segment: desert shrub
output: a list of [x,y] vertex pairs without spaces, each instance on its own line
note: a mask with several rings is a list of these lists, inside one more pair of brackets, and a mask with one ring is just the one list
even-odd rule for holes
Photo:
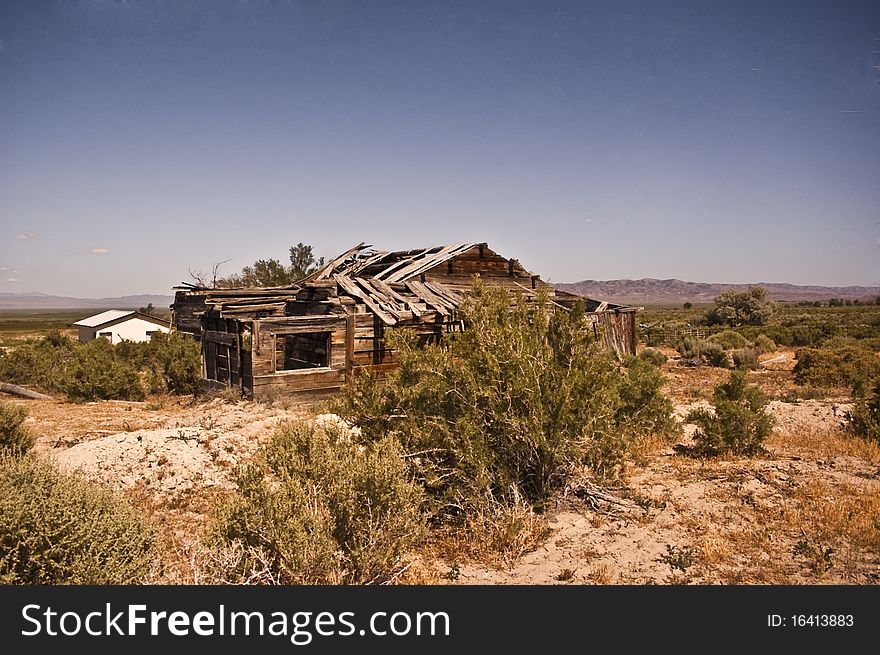
[[697,363],[701,362],[702,350],[704,342],[701,340],[690,337],[684,337],[676,347],[676,351],[680,354],[683,359],[691,360]]
[[764,334],[759,334],[754,341],[753,347],[757,355],[765,354],[770,352],[774,352],[777,348],[776,344],[768,337]]
[[744,348],[733,351],[732,355],[734,368],[744,370],[753,370],[758,368],[758,357],[756,351],[751,348]]
[[139,380],[137,369],[127,362],[114,351],[114,346],[104,339],[97,339],[75,349],[73,359],[69,362],[64,380],[64,390],[71,401],[84,401],[102,399],[133,400],[144,400],[144,391]]
[[715,298],[715,307],[708,313],[706,318],[709,325],[719,324],[734,327],[742,325],[764,325],[775,311],[775,305],[766,299],[767,292],[765,287],[753,286],[746,290],[730,289]]
[[837,386],[854,386],[860,380],[868,380],[880,376],[880,358],[872,351],[858,347],[846,346],[836,349],[812,348],[797,349],[796,354],[797,363],[794,369],[794,377],[797,384],[822,387]]
[[667,362],[667,356],[659,350],[650,347],[642,350],[638,355],[639,359],[646,361],[656,366],[661,366]]
[[656,367],[642,360],[630,357],[626,359],[624,373],[617,391],[619,404],[615,418],[616,423],[637,436],[652,434],[675,435],[680,427],[673,417],[673,404],[661,391],[666,379]]
[[852,409],[846,414],[846,427],[849,432],[857,436],[880,443],[880,381],[874,385],[871,395],[867,398],[860,399],[855,402]]
[[180,394],[190,394],[196,391],[201,374],[201,358],[199,345],[191,336],[178,332],[165,333],[157,332],[152,335],[151,341],[147,345],[148,363],[157,373],[161,386],[161,391]]
[[55,331],[43,339],[29,340],[17,346],[13,350],[0,354],[0,381],[37,388],[47,391],[58,391],[62,389],[65,367],[77,345]]
[[726,453],[753,455],[762,451],[762,443],[772,432],[774,419],[766,410],[768,400],[758,387],[747,384],[745,371],[732,371],[728,382],[720,384],[714,388],[712,403],[715,411],[703,409],[692,411],[687,418],[688,422],[697,424],[698,429],[694,435],[694,452],[704,456],[715,456]]
[[122,341],[113,348],[120,359],[140,371],[147,389],[154,393],[165,393],[190,394],[196,391],[201,374],[201,358],[199,345],[191,336],[176,331],[171,333],[155,332],[147,342]]
[[389,437],[363,447],[336,428],[299,422],[282,424],[252,464],[237,475],[237,494],[217,508],[209,537],[210,543],[224,548],[236,542],[243,546],[238,562],[229,573],[238,576],[265,565],[274,581],[284,584],[315,583],[365,583],[386,581],[399,570],[403,557],[421,538],[424,526],[420,510],[422,491],[406,478],[406,468],[399,445]]
[[724,368],[729,367],[729,361],[728,356],[724,349],[720,344],[712,342],[703,342],[702,351],[702,357],[709,366]]
[[0,453],[10,454],[14,456],[21,456],[31,449],[35,443],[36,437],[24,424],[27,413],[25,409],[10,402],[0,401]]
[[142,582],[157,569],[159,556],[157,536],[132,507],[109,492],[72,475],[59,470],[51,464],[31,456],[18,458],[0,455],[0,584],[133,584]]
[[726,350],[741,349],[746,347],[749,345],[749,341],[742,335],[732,330],[723,330],[725,331],[713,335],[708,338],[709,341],[719,344]]
[[[345,385],[334,410],[360,427],[366,439],[377,440],[393,434],[408,453],[420,453],[408,460],[433,501],[432,511],[454,514],[492,498],[502,503],[508,500],[513,489],[529,502],[540,501],[560,481],[563,468],[568,462],[589,460],[596,472],[611,476],[619,474],[628,448],[646,430],[667,430],[671,406],[659,393],[660,371],[637,358],[630,368],[621,367],[612,354],[596,344],[587,324],[583,306],[553,312],[545,295],[534,304],[518,301],[512,309],[509,293],[477,284],[460,306],[468,330],[446,336],[441,344],[420,346],[415,335],[403,329],[386,332],[389,345],[397,350],[399,367],[380,384],[370,375],[359,375]],[[655,385],[644,394],[666,413],[654,423],[631,407],[624,396],[639,396],[642,384]]]
[[691,337],[685,337],[679,344],[676,349],[682,357],[682,362],[694,365],[706,364],[711,366],[722,367],[728,367],[728,357],[722,346],[718,343],[706,340],[695,339]]

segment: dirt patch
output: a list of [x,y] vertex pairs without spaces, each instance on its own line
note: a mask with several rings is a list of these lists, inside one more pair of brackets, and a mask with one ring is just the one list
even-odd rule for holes
[[[848,436],[841,428],[848,405],[838,400],[772,401],[768,408],[776,419],[776,432],[765,444],[766,454],[752,459],[733,457],[705,461],[679,454],[673,444],[659,442],[632,464],[624,484],[606,491],[626,502],[620,505],[587,502],[575,494],[559,495],[544,514],[551,535],[514,562],[469,561],[463,556],[435,556],[429,548],[416,554],[411,582],[518,584],[816,584],[877,584],[880,580],[880,446]],[[29,410],[28,424],[39,434],[37,451],[129,495],[141,504],[162,529],[169,555],[164,582],[198,582],[199,570],[193,554],[216,499],[232,489],[235,468],[250,458],[280,420],[315,417],[315,406],[273,407],[258,403],[159,397],[143,402],[106,401],[80,404],[12,399]],[[707,407],[712,387],[728,377],[727,370],[669,364],[664,369],[680,421],[694,408]],[[792,387],[790,369],[750,371],[749,380],[779,398]],[[687,424],[679,443],[690,444],[695,427]]]
[[[731,584],[754,583],[783,584],[877,584],[880,576],[880,452],[864,442],[845,436],[840,429],[841,407],[826,401],[806,401],[796,404],[774,402],[769,406],[779,425],[763,457],[702,460],[680,455],[671,447],[660,448],[643,467],[633,467],[624,487],[616,491],[621,497],[635,501],[636,507],[622,511],[612,506],[596,508],[572,498],[559,499],[547,517],[553,536],[507,570],[474,563],[439,562],[438,572],[454,566],[458,583],[519,584]],[[679,417],[705,402],[698,402],[675,407]],[[689,443],[692,427],[687,428],[682,443]],[[862,526],[852,525],[858,512]]]

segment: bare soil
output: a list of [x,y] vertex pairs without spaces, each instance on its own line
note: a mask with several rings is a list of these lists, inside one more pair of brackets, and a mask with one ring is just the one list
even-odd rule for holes
[[[674,444],[658,443],[631,464],[625,483],[607,491],[622,503],[608,503],[560,493],[542,518],[550,536],[512,563],[436,555],[430,548],[415,554],[410,582],[488,584],[680,584],[684,583],[873,584],[880,582],[880,447],[846,435],[841,428],[847,398],[770,403],[778,425],[762,456],[753,458],[696,459],[681,453]],[[193,580],[185,559],[207,524],[212,502],[233,488],[235,468],[249,459],[279,421],[297,418],[328,420],[316,406],[275,407],[253,402],[160,397],[143,402],[106,401],[81,404],[13,399],[29,410],[28,422],[39,435],[36,450],[68,468],[125,493],[144,506],[164,531],[170,559],[165,583]],[[664,367],[668,390],[680,418],[695,406],[706,406],[713,386],[727,377],[724,369],[690,368],[671,361]],[[791,394],[792,353],[776,352],[763,357],[769,363],[749,376],[775,399]],[[689,444],[694,427],[687,426],[679,444]]]

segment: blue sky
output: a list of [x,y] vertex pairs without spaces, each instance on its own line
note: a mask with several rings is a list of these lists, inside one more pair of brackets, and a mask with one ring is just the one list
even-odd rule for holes
[[167,293],[193,269],[207,271],[218,261],[229,274],[259,258],[285,258],[288,246],[303,240],[328,257],[362,240],[384,249],[481,240],[550,281],[653,277],[715,282],[787,282],[803,284],[880,284],[880,2],[862,2],[293,2],[37,2],[0,2],[0,292],[32,291],[94,297],[133,293]]

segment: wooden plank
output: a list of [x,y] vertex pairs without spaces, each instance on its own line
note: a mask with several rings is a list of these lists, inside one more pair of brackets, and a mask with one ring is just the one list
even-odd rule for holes
[[462,296],[453,290],[446,286],[435,282],[425,281],[425,286],[434,293],[448,302],[452,308],[457,308],[462,302]]
[[408,288],[416,295],[435,308],[435,310],[444,316],[449,316],[448,308],[455,309],[454,307],[450,307],[448,303],[432,292],[426,286],[419,282],[413,280],[406,282]]
[[348,269],[345,274],[351,277],[359,275],[358,273],[379,262],[384,258],[390,254],[386,251],[380,251],[371,256],[364,259]]
[[345,364],[346,376],[350,375],[354,359],[354,344],[356,328],[355,327],[355,318],[352,314],[346,317],[345,340]]
[[329,262],[323,267],[311,275],[306,277],[303,281],[303,283],[331,278],[334,270],[338,265],[342,263],[348,258],[358,252],[369,247],[371,247],[362,242],[346,251]]
[[378,316],[386,323],[393,326],[397,323],[397,319],[382,309],[380,305],[371,298],[349,279],[340,275],[334,275],[334,278],[342,289],[351,295],[360,299]]
[[254,376],[253,382],[255,391],[260,388],[273,387],[286,391],[293,392],[339,386],[344,380],[344,371],[323,368],[315,370],[280,371],[270,375]]
[[395,271],[403,267],[405,267],[411,264],[413,260],[424,255],[436,247],[436,246],[417,251],[415,254],[408,254],[398,261],[375,274],[374,277],[386,278]]
[[244,306],[226,307],[221,308],[221,313],[225,315],[229,315],[244,314],[252,312],[265,311],[283,311],[287,301],[280,301],[280,302],[257,304],[248,305]]
[[422,312],[416,307],[416,303],[411,299],[407,299],[396,291],[388,284],[384,281],[374,277],[369,279],[373,286],[379,289],[387,296],[402,304],[417,318],[421,317]]
[[345,325],[345,315],[324,315],[312,316],[298,316],[265,318],[261,322],[261,327],[263,331],[279,334],[286,334],[330,331],[341,328]]
[[231,346],[236,343],[236,336],[233,334],[211,330],[205,330],[202,335],[203,340]]
[[461,247],[462,244],[451,244],[441,248],[437,252],[415,257],[405,266],[391,273],[387,271],[376,276],[390,282],[401,281],[416,276],[423,270],[427,270],[445,262],[451,252]]

